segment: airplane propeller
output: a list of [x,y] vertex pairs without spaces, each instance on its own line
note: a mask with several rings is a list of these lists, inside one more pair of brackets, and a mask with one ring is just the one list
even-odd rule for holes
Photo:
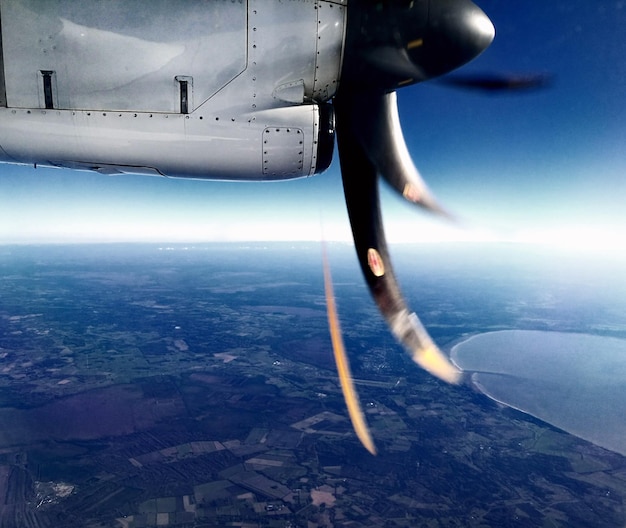
[[[469,0],[361,0],[350,5],[343,67],[339,90],[334,100],[337,139],[345,197],[359,263],[373,298],[395,337],[402,343],[416,363],[437,377],[450,383],[459,383],[463,374],[439,349],[414,313],[410,312],[401,292],[393,271],[382,223],[377,177],[382,177],[407,200],[433,213],[448,216],[432,195],[410,157],[400,126],[395,89],[443,75],[472,60],[489,46],[495,35],[494,27],[486,15]],[[329,310],[331,329],[338,326],[331,319],[336,316]],[[353,424],[358,419],[350,411]],[[365,445],[371,452],[374,447]]]

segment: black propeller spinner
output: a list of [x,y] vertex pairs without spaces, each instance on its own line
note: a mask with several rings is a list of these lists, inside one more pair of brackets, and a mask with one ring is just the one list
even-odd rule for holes
[[450,383],[459,383],[462,374],[436,346],[414,313],[410,312],[400,292],[391,264],[381,218],[377,180],[379,175],[408,200],[434,213],[446,214],[432,196],[413,163],[405,143],[399,121],[395,89],[448,73],[473,59],[489,46],[495,35],[494,27],[486,15],[469,0],[351,0],[349,9],[346,46],[339,91],[334,100],[338,146],[345,196],[358,258],[364,275],[374,299],[396,338],[403,344],[415,362],[434,375]]

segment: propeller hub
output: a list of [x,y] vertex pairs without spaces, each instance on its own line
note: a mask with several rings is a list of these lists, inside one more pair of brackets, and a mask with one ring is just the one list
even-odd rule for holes
[[445,74],[467,63],[483,52],[491,43],[495,36],[495,29],[490,20],[481,9],[469,0],[430,0],[428,22],[422,46],[417,46],[409,50],[409,54],[413,63],[429,78]]
[[490,45],[495,35],[495,28],[485,13],[470,0],[390,0],[383,2],[372,0],[363,0],[358,3],[350,4],[344,62],[341,79],[342,86],[354,91],[391,91],[403,86],[423,81],[448,73],[475,58]]

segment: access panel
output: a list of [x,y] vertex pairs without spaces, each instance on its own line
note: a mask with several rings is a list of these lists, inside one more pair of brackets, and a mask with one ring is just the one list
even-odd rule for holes
[[245,70],[247,47],[247,1],[240,0],[0,0],[0,10],[6,98],[6,106],[17,108],[47,108],[152,112],[191,112]]

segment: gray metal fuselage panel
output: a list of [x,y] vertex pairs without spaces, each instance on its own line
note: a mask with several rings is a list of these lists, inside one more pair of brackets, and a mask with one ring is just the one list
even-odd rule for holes
[[[316,172],[320,113],[318,104],[335,96],[341,66],[346,13],[345,0],[126,0],[0,0],[0,10],[5,98],[0,104],[0,162],[47,165],[107,172],[140,172],[198,178],[241,180],[283,179],[307,176]],[[264,149],[264,134],[271,137],[270,147]]]

